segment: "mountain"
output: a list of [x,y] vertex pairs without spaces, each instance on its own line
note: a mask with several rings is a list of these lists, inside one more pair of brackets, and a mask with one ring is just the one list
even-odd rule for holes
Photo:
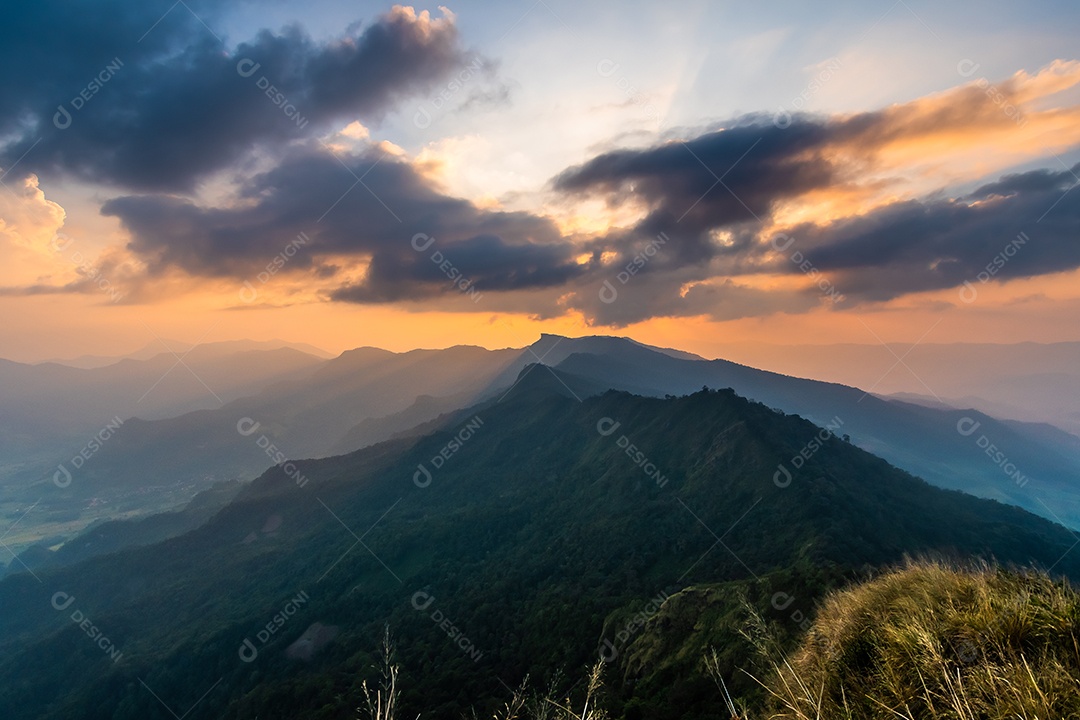
[[[22,477],[28,502],[45,496],[43,508],[63,509],[62,520],[94,498],[105,498],[117,508],[130,508],[156,496],[160,508],[188,500],[195,492],[221,480],[254,478],[270,463],[286,458],[327,457],[413,433],[441,416],[507,393],[524,369],[541,362],[585,383],[574,392],[579,396],[597,394],[612,388],[647,396],[682,395],[703,387],[729,387],[746,397],[834,428],[836,433],[933,484],[1015,504],[1053,520],[1080,527],[1080,445],[1075,437],[1045,425],[1003,421],[977,411],[890,401],[847,386],[797,378],[612,337],[567,338],[545,334],[529,348],[491,351],[471,346],[397,353],[361,347],[306,370],[295,378],[270,384],[254,395],[237,398],[221,406],[158,420],[129,420],[80,468],[76,481],[61,494],[47,486],[56,462],[66,459],[53,457]],[[242,435],[237,429],[240,422],[259,429],[253,436]]]
[[[643,345],[626,339],[603,337],[570,339],[546,335],[529,348],[491,351],[469,346],[395,353],[375,348],[357,348],[336,358],[308,366],[292,378],[266,383],[257,393],[241,397],[244,388],[232,388],[233,399],[220,404],[202,387],[204,399],[212,405],[163,419],[151,416],[144,407],[134,419],[120,411],[113,419],[114,427],[88,460],[80,461],[76,476],[61,493],[50,486],[55,469],[76,452],[47,454],[37,462],[19,467],[9,483],[21,490],[16,497],[35,500],[44,496],[43,510],[62,510],[64,519],[95,497],[124,509],[154,497],[162,508],[167,498],[184,499],[218,481],[255,478],[274,458],[324,457],[349,451],[405,433],[448,412],[506,392],[522,369],[541,358],[553,361],[564,359],[572,348],[614,352],[624,347],[688,361],[701,360],[693,354]],[[237,424],[246,419],[260,430],[253,439],[238,433]],[[214,358],[234,346],[225,345],[193,350]],[[181,376],[192,382],[216,376],[201,367],[199,372]],[[125,361],[101,370],[68,372],[126,372]],[[93,394],[86,406],[98,408],[107,402]],[[44,427],[37,435],[45,438],[56,433]],[[129,371],[128,387],[141,388]],[[592,382],[589,390],[598,392],[608,388]],[[648,388],[625,386],[628,390],[648,392]],[[245,358],[243,353],[224,358]]]
[[193,344],[169,339],[158,339],[135,351],[120,356],[84,355],[73,358],[55,358],[32,364],[54,364],[83,369],[93,369],[108,366],[126,359],[147,360],[163,353],[184,355],[197,347],[202,353],[220,355],[259,350],[273,350],[288,348],[323,359],[331,359],[333,355],[313,345],[279,340],[260,341],[240,340]]
[[[250,343],[226,343],[195,347],[186,354],[158,354],[144,360],[126,359],[104,367],[82,369],[47,363],[31,365],[0,360],[0,515],[11,522],[4,543],[16,554],[39,542],[49,546],[75,535],[95,521],[117,519],[182,507],[199,491],[231,476],[207,464],[185,478],[164,478],[156,459],[139,456],[138,483],[112,482],[108,477],[95,486],[87,473],[97,455],[127,429],[145,425],[156,419],[209,410],[241,397],[254,395],[274,384],[306,377],[326,361],[291,348],[249,349]],[[189,459],[199,452],[188,446],[184,453]],[[269,464],[252,455],[257,468]]]
[[[141,718],[175,715],[196,718],[353,718],[363,679],[370,679],[383,627],[390,625],[403,669],[401,716],[458,717],[470,707],[489,713],[528,673],[542,682],[596,660],[597,654],[624,649],[615,622],[654,601],[715,583],[784,582],[781,574],[799,572],[798,607],[810,608],[830,584],[911,555],[982,556],[1080,577],[1080,555],[1069,554],[1076,540],[1069,531],[1015,507],[935,488],[809,423],[720,389],[664,400],[611,391],[577,400],[563,387],[586,390],[590,379],[535,365],[519,377],[512,391],[447,417],[429,434],[384,442],[345,456],[289,463],[267,471],[199,529],[164,542],[0,582],[0,700],[11,718]],[[719,698],[686,676],[669,699],[665,717],[717,717]],[[819,442],[789,481],[776,473],[817,437]],[[655,699],[623,686],[618,702],[641,707]],[[738,610],[738,592],[732,592],[729,613]]]
[[50,550],[39,544],[32,545],[9,562],[6,572],[39,571],[44,569],[72,565],[87,559],[117,552],[128,548],[149,545],[186,533],[202,525],[236,496],[241,488],[240,482],[221,483],[198,493],[183,509],[136,518],[104,521],[93,525],[75,537],[67,540],[57,550]]
[[626,344],[618,353],[570,353],[555,368],[609,387],[640,392],[646,387],[651,395],[683,394],[704,386],[733,388],[740,394],[779,409],[803,416],[821,425],[836,424],[836,434],[849,435],[854,443],[937,485],[1015,504],[1054,520],[1080,528],[1080,448],[1074,436],[1036,424],[999,420],[973,409],[960,410],[884,400],[856,388],[777,374],[722,360],[702,361],[683,360]]
[[519,356],[498,375],[492,379],[485,395],[493,395],[509,387],[527,366],[538,363],[550,366],[557,366],[572,354],[579,353],[587,353],[599,355],[618,356],[625,353],[655,355],[688,361],[704,361],[700,356],[681,351],[647,345],[625,337],[601,336],[589,336],[573,338],[544,333],[538,341],[520,351]]
[[[172,418],[151,421],[127,420],[83,466],[66,492],[72,497],[87,497],[142,487],[193,483],[204,486],[223,479],[251,479],[282,458],[326,457],[354,425],[405,411],[421,396],[453,393],[470,398],[520,351],[489,351],[482,348],[464,346],[437,351],[419,350],[399,354],[375,348],[358,348],[320,365],[297,379],[276,383],[253,395],[236,399],[212,409],[199,410]],[[382,440],[393,434],[395,428],[387,424]]]
[[[419,397],[413,405],[401,412],[389,416],[364,420],[353,428],[337,443],[329,454],[344,454],[386,439],[418,436],[430,432],[467,414],[468,404],[478,399],[476,393],[462,393],[456,395],[438,398],[426,395]],[[609,388],[605,385],[568,375],[539,363],[533,363],[522,366],[517,379],[507,388],[499,386],[478,396],[485,398],[496,398],[500,401],[532,392],[550,393],[577,398],[603,393]],[[530,377],[529,382],[522,385],[520,380]],[[544,369],[532,375],[539,367]]]
[[114,364],[124,359],[141,360],[146,360],[169,350],[180,353],[191,348],[180,341],[168,339],[160,339],[152,342],[134,351],[121,355],[94,355],[88,354],[70,358],[51,358],[34,364],[47,364],[62,365],[82,369],[94,369]]
[[972,407],[990,415],[1026,421],[1051,423],[1075,435],[1080,432],[1080,342],[1038,343],[939,343],[923,342],[914,346],[898,344],[842,344],[789,346],[754,344],[732,344],[724,346],[725,356],[756,367],[764,367],[786,374],[848,384],[888,395],[913,394],[962,407]]
[[229,400],[257,393],[269,385],[306,374],[323,362],[320,358],[288,348],[226,352],[221,348],[198,346],[186,354],[161,353],[144,360],[126,359],[104,367],[83,369],[48,363],[32,365],[0,360],[0,453],[4,458],[4,467],[0,471],[0,486],[13,474],[25,470],[39,471],[33,464],[54,465],[78,452],[106,426],[131,418],[155,419],[174,416],[197,409],[217,408]]

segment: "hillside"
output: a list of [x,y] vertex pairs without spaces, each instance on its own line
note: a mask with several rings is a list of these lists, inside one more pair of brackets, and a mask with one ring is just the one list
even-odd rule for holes
[[126,421],[79,471],[79,480],[59,493],[49,480],[62,456],[22,477],[18,498],[28,504],[43,497],[42,509],[57,512],[63,519],[94,497],[105,498],[123,510],[143,502],[147,491],[179,504],[215,481],[255,478],[273,458],[236,430],[237,422],[249,417],[285,457],[328,457],[407,435],[443,416],[504,395],[524,369],[540,361],[582,381],[579,398],[613,388],[645,396],[683,395],[702,387],[730,387],[743,396],[821,424],[838,423],[854,444],[933,484],[1013,504],[1057,522],[1080,528],[1080,440],[1049,426],[999,420],[979,412],[884,400],[857,388],[786,376],[720,360],[709,361],[685,352],[643,345],[627,338],[597,336],[574,338],[546,335],[527,348],[490,351],[475,346],[397,353],[362,347],[315,367],[302,377],[269,385],[257,394],[169,419]]
[[768,683],[772,696],[772,717],[812,718],[829,717],[860,719],[895,718],[939,720],[972,720],[985,717],[1034,718],[1068,718],[1080,715],[1080,596],[1073,588],[1037,573],[1018,573],[987,567],[960,570],[935,564],[918,563],[828,597],[800,646],[776,667]]
[[[802,418],[783,415],[724,390],[660,400],[611,391],[580,401],[553,390],[544,368],[533,368],[504,400],[476,406],[452,425],[424,437],[391,441],[352,454],[268,471],[200,529],[156,545],[0,581],[0,699],[15,718],[141,718],[166,716],[161,700],[190,717],[352,718],[362,678],[369,677],[385,624],[398,639],[404,681],[403,716],[456,717],[471,708],[489,712],[525,677],[552,679],[561,668],[574,676],[595,659],[619,614],[635,612],[661,593],[671,596],[701,584],[762,582],[782,571],[800,573],[799,607],[809,608],[828,588],[873,566],[898,562],[906,553],[988,557],[1080,577],[1080,557],[1067,553],[1076,540],[1068,531],[1016,508],[934,488],[841,440],[827,437],[788,484],[774,479],[778,469],[823,432]],[[670,718],[715,714],[717,697],[689,689],[668,703]],[[69,617],[76,608],[120,655],[115,661]]]
[[973,409],[932,408],[903,402],[883,400],[855,387],[786,376],[722,360],[693,361],[627,348],[619,353],[572,353],[556,365],[560,370],[615,388],[639,392],[648,387],[651,395],[683,394],[705,385],[712,387],[732,387],[741,395],[821,424],[838,421],[855,444],[936,485],[1006,502],[1072,527],[1080,527],[1080,448],[1075,437],[1046,426],[1000,420]]
[[0,450],[4,455],[0,486],[8,484],[8,479],[43,456],[52,461],[67,459],[63,454],[78,450],[111,419],[138,417],[149,420],[166,418],[201,409],[219,408],[224,402],[255,394],[275,383],[304,376],[324,362],[319,358],[291,348],[223,350],[215,346],[196,347],[186,354],[166,352],[159,345],[157,353],[147,358],[125,358],[101,367],[80,368],[51,363],[33,365],[0,360]]

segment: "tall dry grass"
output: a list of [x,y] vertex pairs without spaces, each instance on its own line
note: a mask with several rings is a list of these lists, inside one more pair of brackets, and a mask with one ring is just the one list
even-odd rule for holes
[[[530,690],[528,676],[499,711],[493,712],[493,720],[609,720],[609,715],[601,708],[600,699],[603,690],[602,673],[605,664],[598,661],[588,672],[585,678],[583,695],[575,706],[568,693],[559,693],[556,689],[557,681],[553,682],[547,692],[539,693]],[[361,686],[364,704],[356,709],[358,720],[397,720],[399,713],[399,702],[400,690],[398,683],[400,668],[394,660],[394,646],[387,627],[382,644],[381,662],[378,667],[379,677],[376,683],[371,687],[365,679]],[[478,720],[474,711],[472,720]]]
[[936,563],[914,562],[903,568],[833,595],[824,602],[809,633],[797,650],[786,657],[777,655],[762,624],[749,628],[747,634],[773,661],[773,674],[762,682],[772,699],[765,717],[801,720],[896,720],[968,720],[998,718],[1041,720],[1080,718],[1080,597],[1072,588],[1041,573],[1007,571],[987,566],[959,569]]

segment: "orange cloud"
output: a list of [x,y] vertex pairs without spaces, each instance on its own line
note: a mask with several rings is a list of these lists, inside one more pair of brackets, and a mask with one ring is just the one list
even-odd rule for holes
[[873,114],[834,118],[858,129],[824,150],[821,158],[843,170],[842,182],[826,189],[815,189],[778,207],[773,218],[775,227],[811,221],[821,223],[864,213],[893,202],[914,198],[954,184],[978,180],[1023,163],[1062,153],[1080,144],[1080,105],[1054,106],[1053,96],[1080,85],[1080,62],[1057,60],[1033,74],[1022,71],[997,84],[980,77],[950,90],[892,106]]

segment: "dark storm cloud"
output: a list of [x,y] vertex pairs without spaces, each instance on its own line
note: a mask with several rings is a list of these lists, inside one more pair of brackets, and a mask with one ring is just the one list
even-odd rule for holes
[[204,208],[188,200],[162,195],[126,196],[106,202],[102,212],[119,218],[132,237],[129,248],[146,262],[151,275],[175,266],[193,275],[245,277],[257,271],[302,233],[306,240],[289,259],[289,271],[310,268],[325,276],[333,271],[326,259],[348,256],[371,260],[364,283],[338,288],[334,298],[362,302],[381,302],[429,297],[452,290],[442,259],[446,260],[481,290],[504,291],[562,285],[589,269],[575,262],[575,247],[564,240],[549,220],[524,213],[484,211],[465,201],[438,193],[412,166],[375,151],[336,157],[319,145],[294,149],[274,170],[254,176],[242,186],[240,202],[229,208]]
[[[433,243],[422,251],[415,251],[416,247],[424,247],[428,236],[422,235],[413,242],[413,252],[401,252],[399,248],[384,249],[374,255],[364,283],[340,288],[332,294],[332,299],[364,303],[373,303],[420,299],[446,293],[452,286],[463,290],[474,286],[478,292],[506,291],[564,286],[570,280],[581,275],[583,268],[572,262],[568,248],[562,245],[510,244],[498,236],[490,235],[475,236],[450,244]],[[461,277],[461,284],[453,285],[452,278]]]
[[[1034,276],[1079,267],[1080,190],[1067,192],[1075,179],[1071,172],[1039,171],[1006,176],[963,197],[893,203],[852,219],[786,228],[794,242],[781,253],[761,232],[779,203],[816,191],[859,182],[861,168],[873,167],[873,138],[894,133],[895,118],[880,112],[836,120],[797,117],[782,128],[760,117],[743,118],[724,130],[644,149],[609,152],[560,174],[552,184],[562,194],[595,194],[617,204],[631,199],[647,208],[639,223],[586,239],[565,237],[549,219],[523,212],[492,212],[441,192],[406,161],[384,155],[373,144],[365,152],[336,158],[316,143],[294,146],[273,169],[242,181],[238,201],[217,209],[163,194],[122,197],[106,203],[104,213],[119,217],[133,237],[129,246],[155,275],[173,267],[201,276],[249,277],[302,232],[310,240],[290,262],[287,272],[306,271],[328,283],[330,299],[362,303],[421,301],[454,292],[453,274],[483,292],[517,291],[487,307],[520,307],[523,301],[545,316],[571,307],[596,323],[625,324],[659,316],[709,315],[725,319],[778,312],[800,312],[825,304],[821,283],[826,281],[840,306],[891,299],[912,292],[961,286],[994,264],[993,279]],[[805,258],[817,273],[803,290],[762,290],[738,282],[741,276],[763,273],[806,274]],[[368,266],[363,281],[332,280],[354,276],[349,256]],[[601,294],[606,280],[619,292],[618,302],[607,302]],[[412,241],[417,234],[435,239],[420,252]],[[1007,262],[994,265],[1011,243]],[[1014,241],[1021,232],[1030,239],[1017,246]]]
[[216,3],[198,2],[177,5],[162,18],[170,3],[107,0],[73,3],[51,0],[20,5],[0,27],[0,79],[6,90],[0,98],[0,133],[18,138],[3,148],[5,170],[26,154],[18,166],[19,171],[56,172],[139,190],[190,190],[201,176],[230,166],[257,144],[274,145],[302,138],[337,118],[379,118],[405,96],[429,91],[470,60],[490,75],[491,65],[463,51],[451,19],[434,20],[397,9],[333,43],[317,44],[295,26],[274,34],[265,30],[229,51],[213,32]]
[[[1060,172],[1042,170],[1006,176],[956,200],[938,197],[887,205],[862,216],[829,224],[807,223],[785,231],[796,240],[781,254],[759,232],[777,203],[811,191],[859,181],[860,168],[873,167],[875,152],[885,140],[928,133],[962,121],[985,121],[977,92],[960,94],[959,105],[912,119],[903,108],[831,120],[798,115],[782,128],[753,116],[738,120],[730,128],[641,150],[609,151],[556,177],[554,187],[565,193],[594,193],[615,204],[633,200],[649,209],[645,218],[631,229],[602,239],[601,244],[619,254],[614,268],[621,269],[645,242],[663,232],[669,243],[637,271],[636,290],[624,289],[623,295],[638,294],[644,302],[604,305],[582,295],[588,314],[618,323],[642,320],[661,308],[701,310],[703,297],[733,296],[739,291],[727,284],[694,284],[709,278],[730,278],[765,271],[797,275],[808,272],[804,259],[836,285],[845,305],[862,301],[884,301],[914,292],[960,286],[981,276],[998,280],[1039,275],[1080,268],[1080,189],[1070,192],[1080,167]],[[789,310],[816,306],[820,288],[812,287],[791,301],[761,302],[750,291],[751,306]]]
[[663,232],[673,239],[666,256],[668,264],[682,265],[706,262],[722,251],[710,237],[708,231],[754,223],[769,215],[775,203],[833,183],[836,170],[819,152],[836,133],[822,123],[803,120],[783,129],[762,118],[750,117],[727,129],[709,133],[687,141],[675,141],[644,150],[622,150],[603,154],[554,178],[554,188],[565,193],[592,193],[604,195],[612,202],[637,201],[649,208],[648,216],[635,228],[635,237],[651,237]]
[[1003,280],[1047,274],[1080,268],[1080,189],[1075,189],[1080,165],[1060,172],[1041,170],[1003,177],[962,198],[895,203],[858,218],[822,226],[807,224],[786,231],[795,241],[789,251],[800,250],[823,272],[834,273],[844,294],[857,300],[887,300],[914,292],[953,287],[985,277]]
[[1062,172],[1055,172],[1047,169],[1043,169],[1017,174],[1005,175],[998,181],[984,185],[971,194],[971,199],[984,199],[996,196],[1010,196],[1018,193],[1061,192],[1074,182],[1080,182],[1076,175],[1079,165],[1070,171]]
[[[659,317],[706,316],[720,321],[765,316],[778,312],[800,313],[821,305],[819,298],[810,293],[789,293],[750,287],[732,278],[717,277],[710,267],[685,267],[674,270],[641,274],[624,284],[618,281],[617,270],[597,278],[590,287],[576,293],[571,305],[594,324],[621,327]],[[602,285],[605,280],[611,285]]]

